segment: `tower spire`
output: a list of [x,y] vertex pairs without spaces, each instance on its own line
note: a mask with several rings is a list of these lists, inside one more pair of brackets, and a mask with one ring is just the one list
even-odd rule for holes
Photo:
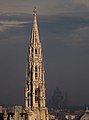
[[37,23],[37,10],[35,5],[33,12],[33,20],[32,31],[31,42],[33,43],[34,41],[34,44],[38,42],[40,42],[39,39],[38,24]]
[[38,27],[37,24],[37,20],[36,16],[37,12],[36,5],[33,10],[33,26],[34,28]]
[[42,54],[41,41],[40,43],[38,28],[36,15],[37,11],[35,6],[33,12],[33,21],[31,37],[28,47],[28,55],[27,68],[26,81],[25,98],[25,107],[28,112],[29,110],[33,112],[33,114],[37,113],[37,115],[33,115],[38,117],[33,119],[42,120],[48,120],[47,117],[47,109],[45,103],[45,89],[44,74],[44,70],[42,58]]

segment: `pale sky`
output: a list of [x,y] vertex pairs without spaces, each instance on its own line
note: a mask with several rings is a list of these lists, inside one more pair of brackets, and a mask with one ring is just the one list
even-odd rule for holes
[[3,11],[4,13],[7,12],[11,12],[26,13],[32,13],[33,8],[35,4],[36,4],[36,5],[38,9],[39,14],[57,14],[61,12],[76,12],[85,11],[89,11],[89,0],[44,0],[46,1],[42,0],[0,0],[0,10],[1,14]]

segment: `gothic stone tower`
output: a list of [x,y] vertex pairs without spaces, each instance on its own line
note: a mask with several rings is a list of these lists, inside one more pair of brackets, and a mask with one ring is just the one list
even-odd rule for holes
[[31,36],[31,38],[28,44],[28,59],[26,72],[26,76],[25,93],[25,110],[27,114],[27,120],[48,120],[48,110],[45,104],[46,97],[45,96],[45,89],[44,72],[44,68],[42,58],[43,60],[42,56],[41,41],[40,43],[38,28],[36,16],[36,8],[34,9],[33,18],[34,16],[33,22]]

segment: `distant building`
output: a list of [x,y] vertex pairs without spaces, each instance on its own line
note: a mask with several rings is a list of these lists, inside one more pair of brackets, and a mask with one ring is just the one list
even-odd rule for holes
[[26,114],[22,106],[16,106],[4,108],[5,107],[0,106],[0,120],[26,120]]
[[66,120],[75,120],[75,115],[67,115],[65,116]]
[[34,17],[32,29],[31,38],[28,44],[28,58],[26,70],[26,74],[25,91],[25,107],[19,106],[14,106],[10,108],[5,108],[1,106],[0,107],[0,120],[49,120],[49,116],[47,107],[46,106],[46,100],[45,93],[46,87],[45,89],[44,72],[44,68],[43,64],[42,51],[41,44],[39,36],[38,28],[36,14],[36,7],[34,10],[33,18]]
[[84,114],[80,119],[81,120],[89,120],[89,110],[87,106],[85,113]]
[[49,120],[59,120],[57,119],[56,119],[55,115],[51,115],[50,113],[49,118]]

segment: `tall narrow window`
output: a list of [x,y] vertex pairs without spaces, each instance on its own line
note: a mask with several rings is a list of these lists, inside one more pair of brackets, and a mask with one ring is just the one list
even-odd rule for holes
[[40,47],[39,49],[39,56],[40,54]]
[[37,71],[37,65],[35,68],[35,76],[37,79],[38,74],[37,76],[38,69]]
[[37,48],[35,48],[35,53],[37,56]]
[[40,65],[39,67],[39,78],[40,76]]
[[39,94],[39,89],[37,87],[35,90],[35,100],[37,103]]

